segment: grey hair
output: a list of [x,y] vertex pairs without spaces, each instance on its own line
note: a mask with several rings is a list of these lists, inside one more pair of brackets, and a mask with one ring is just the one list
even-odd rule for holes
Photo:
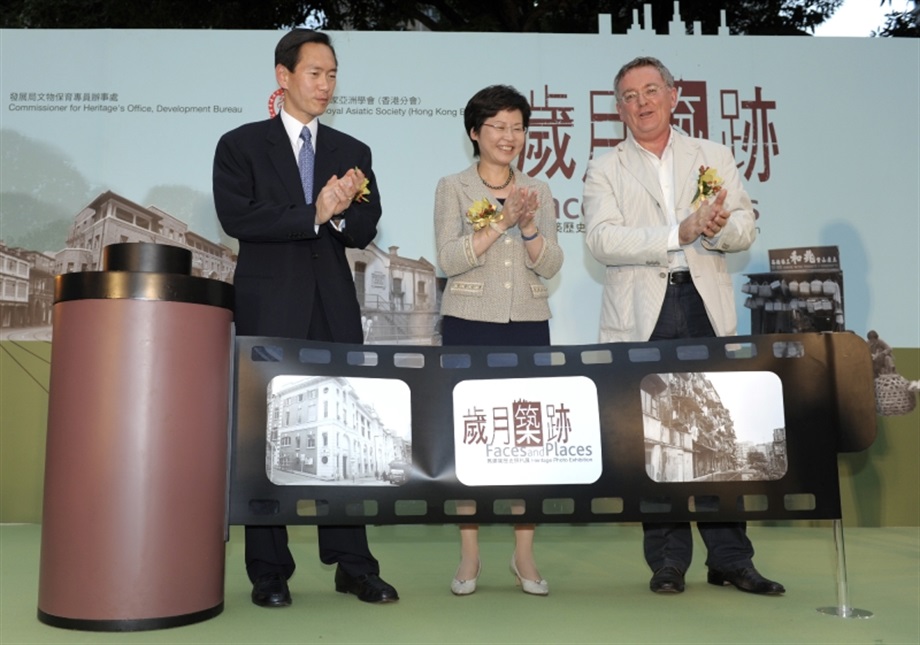
[[674,77],[665,65],[659,59],[652,57],[646,56],[644,57],[638,57],[627,63],[620,68],[614,80],[614,89],[618,99],[620,98],[619,85],[625,75],[632,70],[641,67],[653,67],[657,69],[661,75],[667,87],[674,88]]

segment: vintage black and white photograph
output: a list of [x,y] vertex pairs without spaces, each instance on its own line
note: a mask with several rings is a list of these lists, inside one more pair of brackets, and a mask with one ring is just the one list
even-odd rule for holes
[[786,473],[787,461],[784,410],[781,381],[774,372],[691,372],[647,375],[640,383],[644,432],[646,472],[655,482],[730,481],[766,481],[780,479]]
[[411,394],[407,383],[397,379],[350,378],[331,376],[277,376],[269,382],[267,394],[267,440],[266,471],[270,481],[277,485],[305,486],[310,485],[364,486],[399,485],[407,481],[411,472]]

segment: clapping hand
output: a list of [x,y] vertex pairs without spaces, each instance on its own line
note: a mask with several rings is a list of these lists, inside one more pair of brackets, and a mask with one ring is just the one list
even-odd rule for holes
[[333,217],[340,214],[351,205],[365,179],[365,175],[360,169],[351,168],[340,178],[334,174],[321,189],[316,201],[316,224],[322,224],[328,221]]
[[722,207],[727,196],[727,191],[723,188],[711,203],[705,199],[699,208],[679,224],[679,238],[680,244],[689,244],[702,235],[708,238],[718,235],[727,223],[731,213]]
[[502,211],[503,215],[502,221],[505,225],[506,230],[516,225],[523,230],[529,226],[533,220],[539,204],[536,192],[524,187],[521,187],[513,189],[506,200]]

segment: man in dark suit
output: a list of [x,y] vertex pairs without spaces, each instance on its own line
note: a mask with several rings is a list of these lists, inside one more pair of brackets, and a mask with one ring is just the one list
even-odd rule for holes
[[[237,334],[297,338],[331,342],[360,343],[364,340],[354,281],[345,254],[345,247],[363,248],[374,239],[381,208],[369,147],[356,139],[317,122],[331,100],[336,85],[337,59],[327,34],[297,28],[280,39],[275,51],[276,79],[284,94],[283,108],[275,118],[242,126],[222,136],[215,152],[212,193],[223,230],[239,240],[239,254],[234,279],[236,290],[235,322]],[[335,590],[354,594],[365,602],[388,602],[398,600],[397,590],[379,578],[379,564],[369,551],[364,526],[319,526],[318,531],[320,558],[326,564],[336,563]],[[252,601],[259,606],[279,607],[292,604],[287,582],[295,570],[285,526],[246,526],[246,568],[253,585]]]

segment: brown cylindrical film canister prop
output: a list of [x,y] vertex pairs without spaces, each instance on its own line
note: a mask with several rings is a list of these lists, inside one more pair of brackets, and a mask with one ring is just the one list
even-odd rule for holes
[[56,276],[39,584],[38,619],[51,626],[94,631],[135,631],[191,624],[217,615],[223,610],[228,432],[232,346],[233,287],[225,282],[191,275],[192,255],[188,249],[156,243],[113,244],[103,249],[103,269]]

